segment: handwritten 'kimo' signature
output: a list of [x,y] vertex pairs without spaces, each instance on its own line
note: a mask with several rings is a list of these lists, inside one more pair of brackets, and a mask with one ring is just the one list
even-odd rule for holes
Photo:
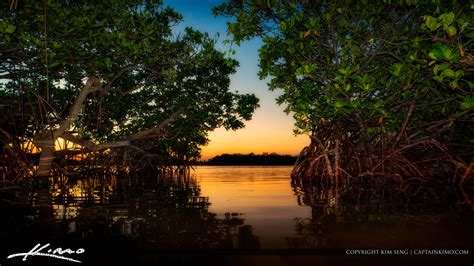
[[62,248],[51,249],[47,249],[50,245],[49,243],[42,246],[38,243],[34,248],[29,251],[25,253],[17,253],[9,255],[6,259],[10,259],[16,257],[23,257],[22,261],[26,261],[29,256],[33,257],[38,256],[51,257],[57,259],[64,260],[72,262],[81,263],[81,261],[62,255],[84,254],[85,250],[86,249],[80,248],[76,250],[72,250],[68,248],[63,250]]

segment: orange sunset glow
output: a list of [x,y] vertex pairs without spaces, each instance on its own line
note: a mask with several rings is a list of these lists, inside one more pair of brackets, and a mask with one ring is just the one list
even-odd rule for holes
[[[287,115],[284,111],[285,105],[280,106],[275,102],[281,91],[270,91],[267,84],[270,79],[259,79],[258,52],[262,40],[252,40],[230,48],[236,52],[229,55],[236,59],[239,63],[236,73],[231,76],[230,87],[232,91],[242,93],[251,93],[258,97],[260,106],[255,112],[251,120],[245,122],[245,128],[234,131],[227,131],[221,128],[209,133],[209,144],[202,147],[202,160],[207,160],[217,155],[241,153],[246,154],[251,153],[260,154],[264,152],[293,155],[297,155],[310,142],[308,136],[304,135],[295,136],[293,132],[294,126],[294,120],[291,114]],[[220,32],[217,44],[222,51],[229,51],[229,47],[221,44],[226,38],[226,19],[212,16],[210,9],[205,12],[209,16],[206,20],[202,15],[197,15],[196,10],[202,8],[202,4],[192,4],[188,1],[176,1],[173,6],[184,15],[185,19],[176,29],[183,29],[188,26],[208,32],[213,36]],[[206,4],[214,5],[213,0]]]
[[305,135],[294,136],[292,132],[293,124],[292,118],[286,115],[283,111],[270,113],[267,111],[268,105],[263,108],[259,108],[251,121],[247,122],[245,128],[235,131],[227,131],[222,128],[216,130],[210,133],[209,137],[211,141],[207,146],[202,147],[202,159],[206,160],[223,153],[262,153],[266,152],[271,153],[273,152],[281,154],[297,155],[303,148],[309,144],[309,138]]

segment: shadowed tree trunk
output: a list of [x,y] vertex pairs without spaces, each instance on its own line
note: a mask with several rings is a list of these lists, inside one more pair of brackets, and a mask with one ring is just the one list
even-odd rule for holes
[[37,141],[35,143],[37,147],[41,149],[41,152],[40,159],[37,172],[37,176],[44,177],[46,177],[50,175],[52,163],[54,159],[55,155],[55,142],[54,138],[49,140]]

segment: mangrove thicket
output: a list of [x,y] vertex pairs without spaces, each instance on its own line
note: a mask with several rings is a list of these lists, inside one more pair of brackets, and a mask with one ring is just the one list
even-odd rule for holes
[[0,124],[1,169],[4,179],[15,180],[33,176],[48,176],[55,171],[68,171],[69,166],[78,164],[91,169],[105,168],[128,171],[149,166],[158,170],[184,164],[200,157],[200,146],[208,142],[208,132],[218,127],[237,129],[244,127],[243,121],[251,119],[253,112],[258,107],[258,100],[253,94],[239,94],[229,90],[229,76],[235,72],[238,62],[216,49],[216,40],[205,33],[189,28],[179,31],[177,27],[183,17],[158,0],[126,1],[107,0],[101,1],[23,1],[1,1],[0,6]]
[[384,1],[376,4],[363,1],[227,1],[214,9],[214,14],[233,17],[233,21],[228,23],[229,41],[237,43],[258,37],[262,42],[259,52],[260,79],[269,78],[268,88],[282,93],[277,102],[284,105],[287,113],[295,117],[295,134],[307,134],[311,140],[310,145],[302,150],[292,174],[293,178],[305,181],[314,180],[333,185],[347,184],[364,179],[393,180],[401,185],[408,181],[425,182],[435,179],[443,182],[462,183],[472,176],[474,131],[473,34],[473,11],[469,1]]

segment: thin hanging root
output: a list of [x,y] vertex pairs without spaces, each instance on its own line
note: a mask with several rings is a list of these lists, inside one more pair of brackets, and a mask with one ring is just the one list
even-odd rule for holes
[[324,153],[323,153],[326,164],[327,171],[328,173],[328,175],[331,179],[334,175],[334,174],[331,164],[331,160],[330,162],[327,152],[326,152]]
[[407,164],[408,168],[409,167],[417,173],[420,177],[424,177],[424,175],[421,170],[416,167],[411,161],[401,154],[397,154],[396,156],[403,162]]
[[[318,171],[318,170],[317,170],[320,166],[321,160],[323,156],[324,155],[319,155],[319,156],[313,159],[311,159],[311,162],[308,169],[307,168],[306,175],[309,179],[310,178],[316,175],[317,175]],[[322,170],[321,170],[318,172],[322,172]]]
[[314,165],[319,162],[319,161],[323,156],[324,155],[319,155],[319,156],[313,159],[311,159],[310,168],[311,169],[313,169]]
[[[444,174],[439,170],[454,171],[456,176],[460,177],[464,173],[459,183],[464,184],[466,180],[473,177],[473,162],[468,168],[465,161],[468,154],[461,153],[451,144],[441,143],[435,139],[426,137],[413,142],[404,140],[404,135],[408,128],[408,122],[405,123],[407,128],[400,131],[395,139],[385,140],[385,136],[379,141],[370,142],[357,134],[351,134],[350,129],[330,127],[323,132],[336,132],[340,130],[339,134],[323,134],[311,136],[311,144],[303,150],[298,158],[292,173],[292,178],[307,181],[317,179],[328,185],[335,186],[347,183],[347,178],[352,179],[366,175],[374,179],[374,175],[383,176],[397,181],[401,188],[407,186],[406,182],[412,178],[422,178],[426,180],[434,179]],[[383,152],[370,152],[368,147],[375,144],[379,145],[373,149],[383,147]],[[456,169],[445,165],[449,162],[453,163]],[[406,121],[409,121],[410,114],[407,115]]]
[[[464,198],[464,202],[468,204],[471,208],[472,211],[474,211],[474,203],[471,197],[473,196],[469,196],[473,193],[467,194],[464,190],[462,186],[461,189],[460,188],[463,198]],[[471,164],[472,166],[472,163]]]
[[340,155],[339,151],[340,147],[340,141],[338,136],[335,141],[335,161],[334,165],[335,177],[335,184],[336,188],[338,187],[340,171],[339,172],[340,166]]
[[470,175],[473,171],[474,161],[472,161],[467,168],[461,179],[460,184],[462,186],[464,182],[469,178],[467,177],[472,177],[472,175]]
[[343,169],[344,168],[339,167],[338,171],[339,170],[342,171],[342,172],[352,179],[353,178],[355,178],[353,176]]
[[402,172],[404,176],[410,176],[410,172],[408,172],[408,170],[402,165],[393,160],[389,161],[390,164],[389,165],[394,168],[395,168],[400,172]]
[[394,175],[390,175],[386,176],[397,180],[398,180],[399,184],[399,189],[402,190],[405,184],[405,183],[401,175],[397,174],[392,174]]
[[435,140],[432,140],[432,142],[438,149],[444,153],[453,160],[462,162],[462,159],[457,156],[456,155],[451,153],[447,147],[441,143]]

